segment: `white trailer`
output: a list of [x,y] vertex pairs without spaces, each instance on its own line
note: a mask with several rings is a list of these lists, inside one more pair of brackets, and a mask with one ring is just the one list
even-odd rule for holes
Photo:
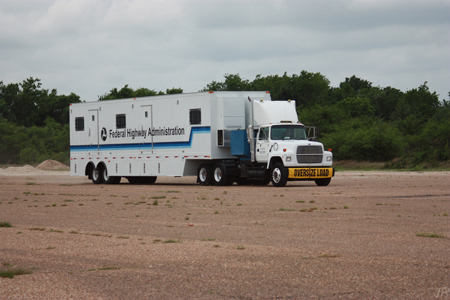
[[308,140],[304,125],[299,122],[296,111],[295,101],[272,101],[269,92],[251,92],[203,92],[70,104],[70,138],[71,176],[87,176],[95,183],[119,183],[123,176],[131,183],[155,183],[157,176],[181,176],[196,175],[199,183],[203,185],[227,185],[235,183],[242,184],[253,182],[268,184],[271,180],[274,186],[285,186],[288,180],[315,180],[316,184],[323,186],[328,185],[334,173],[331,151],[324,151],[323,144]]

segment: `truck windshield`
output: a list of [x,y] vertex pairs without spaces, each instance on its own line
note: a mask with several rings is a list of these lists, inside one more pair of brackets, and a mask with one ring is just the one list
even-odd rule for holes
[[307,138],[306,134],[305,127],[301,125],[274,125],[271,129],[271,139],[274,140],[306,140]]

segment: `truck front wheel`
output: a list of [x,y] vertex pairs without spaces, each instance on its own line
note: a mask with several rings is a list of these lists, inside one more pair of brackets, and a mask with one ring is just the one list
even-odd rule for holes
[[198,171],[198,175],[197,182],[204,186],[209,185],[211,184],[213,179],[212,172],[212,168],[210,164],[203,164],[199,167]]
[[271,180],[273,185],[277,187],[283,187],[286,185],[288,177],[288,169],[284,167],[282,163],[275,163],[271,171]]
[[332,178],[326,178],[322,179],[316,179],[315,182],[317,186],[326,186],[330,183],[331,179]]

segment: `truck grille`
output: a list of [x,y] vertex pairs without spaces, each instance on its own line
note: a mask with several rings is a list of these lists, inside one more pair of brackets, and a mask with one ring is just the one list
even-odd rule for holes
[[322,163],[323,157],[323,150],[321,146],[299,146],[297,149],[297,162],[300,163]]

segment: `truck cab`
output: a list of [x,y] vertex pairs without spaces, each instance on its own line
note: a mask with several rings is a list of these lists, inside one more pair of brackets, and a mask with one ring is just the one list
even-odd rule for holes
[[310,179],[315,180],[318,185],[328,185],[333,174],[333,170],[328,167],[332,166],[333,157],[331,151],[324,151],[323,144],[309,140],[304,125],[300,123],[285,122],[285,123],[260,125],[255,140],[255,162],[266,166],[268,172],[271,180],[275,186],[284,186],[289,179]]

